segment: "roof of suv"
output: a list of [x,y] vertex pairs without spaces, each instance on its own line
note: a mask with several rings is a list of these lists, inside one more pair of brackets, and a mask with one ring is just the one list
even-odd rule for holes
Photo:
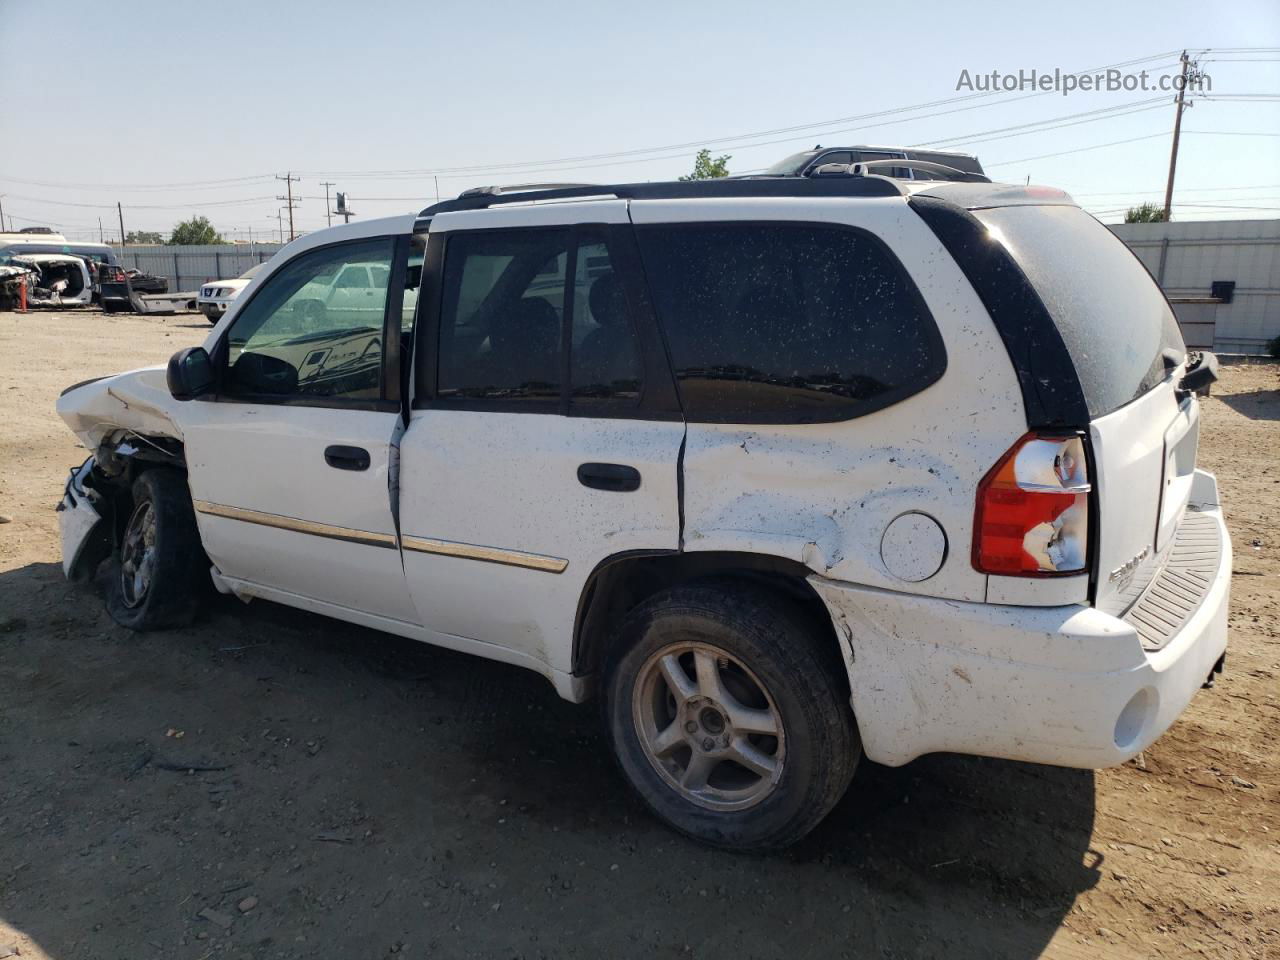
[[456,198],[432,204],[421,211],[419,218],[429,218],[439,213],[481,209],[503,204],[605,197],[640,200],[665,199],[772,197],[831,198],[927,196],[948,201],[968,209],[1015,205],[1075,204],[1069,195],[1055,188],[983,182],[979,183],[939,181],[905,180],[870,174],[815,178],[779,177],[728,178],[701,180],[618,184],[561,184],[479,188],[466,191]]

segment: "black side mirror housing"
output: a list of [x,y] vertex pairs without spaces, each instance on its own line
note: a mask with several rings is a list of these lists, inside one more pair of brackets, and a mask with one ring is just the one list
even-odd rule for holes
[[212,360],[204,347],[191,347],[179,351],[170,358],[167,368],[166,378],[169,391],[174,398],[181,401],[188,401],[211,392],[214,386],[214,374]]
[[1186,395],[1195,394],[1203,396],[1208,396],[1211,385],[1218,380],[1218,361],[1214,353],[1206,351],[1201,353],[1196,363],[1188,369],[1177,386],[1177,390],[1180,395]]

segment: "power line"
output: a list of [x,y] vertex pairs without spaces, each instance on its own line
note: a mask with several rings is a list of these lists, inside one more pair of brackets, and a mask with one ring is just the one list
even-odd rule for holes
[[[1117,116],[1124,116],[1164,106],[1168,101],[1164,96],[1145,100],[1037,121],[912,145],[916,147],[938,146],[944,144],[962,145],[985,142],[1030,134],[1107,119]],[[1027,128],[1044,126],[1043,130]],[[988,134],[1002,134],[998,136],[985,136]],[[1072,118],[1086,118],[1076,120]]]

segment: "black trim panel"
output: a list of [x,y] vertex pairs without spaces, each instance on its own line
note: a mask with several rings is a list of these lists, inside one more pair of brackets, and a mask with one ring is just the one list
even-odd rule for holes
[[989,313],[1003,341],[1019,381],[1029,428],[1084,428],[1090,420],[1087,404],[1072,359],[1050,314],[1029,280],[1002,244],[993,239],[981,222],[959,205],[937,198],[918,195],[909,198],[908,204],[934,232],[965,275]]

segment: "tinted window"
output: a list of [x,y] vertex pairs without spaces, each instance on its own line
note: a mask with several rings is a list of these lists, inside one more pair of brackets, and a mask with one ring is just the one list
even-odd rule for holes
[[724,422],[807,422],[846,419],[876,410],[911,395],[939,379],[946,365],[942,340],[915,287],[881,242],[862,231],[806,224],[727,224],[647,227],[638,230],[646,273],[667,338],[689,419]]
[[421,285],[426,239],[426,234],[416,234],[411,237],[405,281],[405,290],[402,302],[401,319],[402,333],[409,333],[413,328],[418,300],[418,292]]
[[228,367],[223,392],[233,396],[293,395],[364,400],[380,399],[383,325],[394,242],[389,237],[335,245],[302,254],[271,276],[237,317],[228,333]]
[[1091,417],[1103,416],[1136,398],[1163,380],[1166,374],[1165,353],[1176,363],[1185,356],[1185,348],[1173,314],[1162,292],[1137,258],[1105,227],[1077,206],[1018,206],[975,211],[975,216],[1003,243],[1035,288],[1054,321],[1072,359]]
[[563,230],[531,230],[527,231],[458,233],[447,240],[443,272],[437,398],[442,399],[479,399],[522,403],[558,400],[560,393],[561,327],[569,233]]
[[604,241],[584,242],[578,248],[574,284],[574,303],[571,359],[573,404],[581,408],[604,407],[638,402],[640,397],[641,363],[639,346],[620,275],[616,270]]

